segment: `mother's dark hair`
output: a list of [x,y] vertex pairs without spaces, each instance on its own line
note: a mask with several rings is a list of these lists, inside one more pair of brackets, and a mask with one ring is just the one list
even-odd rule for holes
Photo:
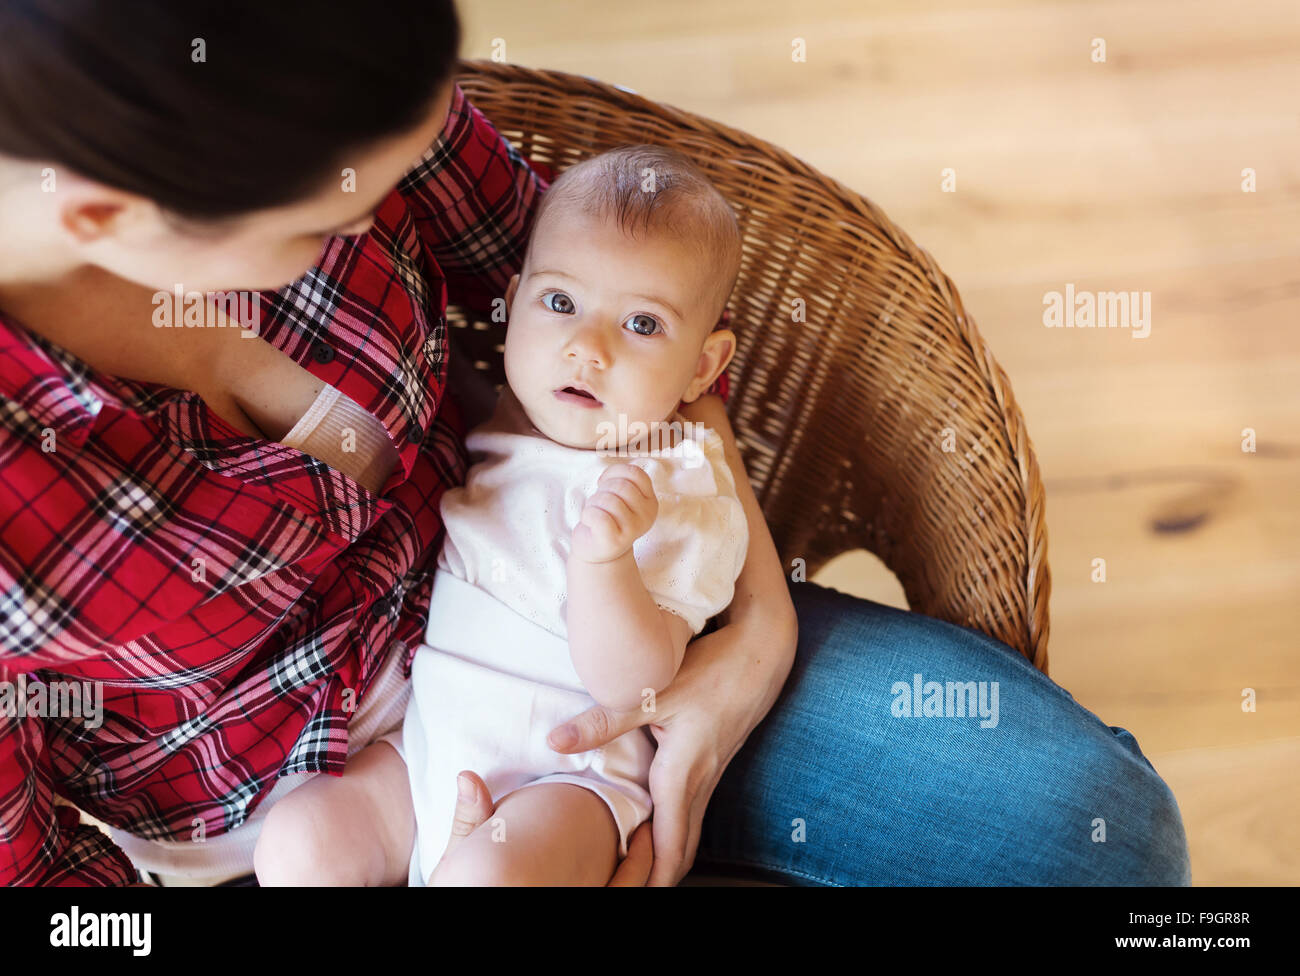
[[[217,218],[299,201],[320,191],[358,149],[412,129],[433,110],[433,100],[453,76],[462,32],[452,0],[121,0],[0,0],[0,154],[65,165],[86,177],[150,199],[172,213],[195,219]],[[195,61],[201,40],[205,61]]]

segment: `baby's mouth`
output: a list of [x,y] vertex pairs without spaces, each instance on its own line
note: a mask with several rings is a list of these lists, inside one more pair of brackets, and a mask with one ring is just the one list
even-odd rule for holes
[[557,398],[576,405],[591,406],[598,406],[602,403],[592,393],[573,386],[567,386],[554,391]]

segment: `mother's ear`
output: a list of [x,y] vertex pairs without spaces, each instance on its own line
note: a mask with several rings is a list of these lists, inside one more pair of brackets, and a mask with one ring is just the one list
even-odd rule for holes
[[117,234],[132,221],[138,222],[149,210],[151,216],[157,213],[152,203],[123,192],[83,180],[73,181],[64,176],[57,208],[57,219],[61,229],[79,244],[93,244]]

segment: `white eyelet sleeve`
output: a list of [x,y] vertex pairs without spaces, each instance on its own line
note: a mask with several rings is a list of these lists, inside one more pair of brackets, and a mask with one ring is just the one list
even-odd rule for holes
[[748,543],[748,526],[720,436],[715,431],[697,426],[694,434],[669,450],[654,452],[654,456],[631,457],[626,460],[646,470],[654,486],[660,509],[652,529],[633,544],[633,552],[644,584],[660,606],[684,618],[697,635],[711,617],[728,607],[734,596],[734,583],[744,566]]

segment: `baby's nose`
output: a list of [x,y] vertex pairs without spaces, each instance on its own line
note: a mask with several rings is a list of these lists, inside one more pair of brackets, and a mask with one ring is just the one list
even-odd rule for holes
[[583,329],[573,336],[568,346],[566,357],[599,366],[607,365],[608,355],[605,345],[595,329]]

